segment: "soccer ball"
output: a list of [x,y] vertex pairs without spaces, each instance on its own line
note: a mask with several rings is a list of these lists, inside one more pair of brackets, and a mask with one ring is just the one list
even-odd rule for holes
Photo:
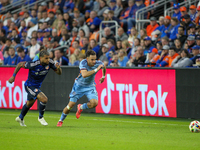
[[189,126],[189,129],[190,131],[195,133],[200,132],[200,122],[196,120],[194,121],[192,121]]

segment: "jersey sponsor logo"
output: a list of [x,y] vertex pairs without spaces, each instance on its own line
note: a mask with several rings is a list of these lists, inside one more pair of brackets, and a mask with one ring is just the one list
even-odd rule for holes
[[48,73],[48,70],[46,70],[39,72],[35,72],[35,75],[44,75]]
[[39,72],[39,75],[44,75],[48,73],[48,70],[44,70],[44,71]]
[[49,68],[49,66],[47,66],[44,68],[48,70]]

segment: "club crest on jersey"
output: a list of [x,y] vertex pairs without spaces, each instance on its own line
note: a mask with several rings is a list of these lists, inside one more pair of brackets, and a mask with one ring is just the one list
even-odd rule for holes
[[34,92],[38,92],[38,89],[35,89]]
[[49,66],[46,66],[45,69],[48,70],[49,68]]

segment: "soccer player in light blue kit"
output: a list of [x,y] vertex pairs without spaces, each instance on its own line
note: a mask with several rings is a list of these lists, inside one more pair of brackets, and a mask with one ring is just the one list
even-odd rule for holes
[[88,109],[95,108],[98,104],[98,96],[95,85],[94,80],[96,73],[101,69],[103,69],[103,75],[101,79],[100,78],[100,83],[102,83],[103,82],[105,78],[106,68],[103,63],[104,62],[98,61],[96,59],[96,54],[93,50],[89,50],[86,54],[86,59],[83,59],[80,63],[79,67],[80,69],[80,73],[78,77],[76,79],[71,92],[69,95],[70,99],[68,104],[63,110],[62,114],[58,123],[57,124],[58,127],[61,127],[63,123],[63,122],[67,115],[76,103],[82,96],[86,95],[88,99],[88,102],[83,104],[78,104],[77,107],[76,117],[77,119],[80,117],[81,113],[84,109]]
[[28,95],[27,96],[27,101],[24,105],[19,116],[16,119],[16,121],[20,123],[21,126],[27,126],[24,124],[24,120],[23,120],[29,109],[30,109],[37,99],[40,101],[39,108],[39,115],[38,120],[41,124],[45,126],[48,125],[43,116],[48,99],[46,96],[40,89],[42,83],[50,69],[50,68],[54,70],[58,75],[61,75],[62,71],[59,64],[54,64],[54,63],[49,57],[49,53],[46,51],[41,51],[39,55],[39,60],[37,60],[33,62],[32,61],[28,62],[20,62],[16,67],[13,76],[9,79],[9,83],[13,83],[15,81],[15,77],[18,72],[21,68],[29,69],[29,73],[28,78],[24,85],[25,85],[25,89]]

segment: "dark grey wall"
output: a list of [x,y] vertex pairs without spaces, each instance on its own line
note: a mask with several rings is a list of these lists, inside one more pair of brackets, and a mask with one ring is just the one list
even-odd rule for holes
[[186,118],[200,118],[200,69],[191,69],[187,68],[189,69],[180,69],[176,70],[176,84],[177,102],[177,117]]
[[[200,118],[200,69],[193,69],[187,68],[185,69],[176,69],[176,81],[177,113],[177,117],[186,118]],[[62,67],[62,71],[63,71],[62,75],[58,75],[52,71],[50,71],[43,83],[42,86],[41,90],[46,94],[49,99],[47,106],[47,110],[62,111],[69,101],[69,94],[71,91],[75,78],[78,76],[79,72],[79,68],[77,67]],[[84,97],[79,100],[77,104],[87,102],[87,99],[88,98]],[[90,109],[85,112],[95,112],[95,109]],[[72,111],[76,111],[76,105],[72,110]],[[148,68],[150,72],[151,69]]]
[[[75,78],[78,76],[79,72],[79,68],[77,67],[62,67],[62,71],[63,71],[61,75],[57,75],[54,71],[51,70],[48,74],[43,83],[41,88],[42,92],[44,92],[48,98],[48,101],[46,110],[51,110],[62,111],[64,107],[68,104],[69,100],[69,94],[71,91],[72,87],[74,83]],[[83,103],[88,101],[86,97],[84,95],[76,104]],[[84,112],[95,112],[95,109],[89,109]],[[77,105],[71,110],[72,111],[76,111],[76,109]]]

